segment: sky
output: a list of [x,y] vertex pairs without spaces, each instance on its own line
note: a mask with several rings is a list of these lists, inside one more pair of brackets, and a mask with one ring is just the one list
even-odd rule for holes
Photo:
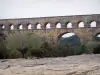
[[24,18],[39,17],[55,16],[60,16],[75,15],[91,14],[100,14],[100,0],[0,0],[0,19],[18,18]]

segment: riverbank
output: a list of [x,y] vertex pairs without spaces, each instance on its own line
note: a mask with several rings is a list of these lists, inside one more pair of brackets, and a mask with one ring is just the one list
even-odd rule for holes
[[82,55],[72,56],[64,57],[54,58],[50,58],[34,59],[35,60],[29,59],[4,59],[0,60],[0,75],[100,75],[100,54],[92,55],[88,55],[84,54]]

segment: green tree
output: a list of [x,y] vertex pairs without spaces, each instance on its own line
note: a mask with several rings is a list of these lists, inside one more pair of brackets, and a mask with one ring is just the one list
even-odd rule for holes
[[42,44],[41,37],[36,34],[33,33],[21,32],[20,33],[10,34],[6,37],[6,45],[8,49],[8,51],[9,49],[11,53],[15,52],[13,51],[14,49],[17,53],[17,51],[20,52],[21,56],[21,57],[26,58],[27,57],[27,53],[28,53],[30,54],[30,50],[33,50],[39,48],[41,45]]
[[93,53],[94,48],[96,48],[100,43],[100,42],[92,41],[88,42],[86,45],[88,50],[90,54]]
[[5,44],[4,40],[1,40],[0,38],[0,59],[3,59],[8,58],[8,51],[5,45]]

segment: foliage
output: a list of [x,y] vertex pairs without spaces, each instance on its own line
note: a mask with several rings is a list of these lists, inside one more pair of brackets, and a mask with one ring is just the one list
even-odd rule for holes
[[64,57],[67,56],[73,55],[73,53],[71,45],[65,44],[67,45],[58,45],[58,49],[60,56]]
[[67,45],[65,46],[61,45],[57,44],[59,45],[53,44],[51,44],[46,41],[41,45],[42,46],[38,49],[35,49],[31,50],[31,55],[36,57],[40,57],[38,58],[43,57],[63,57],[71,55],[73,55],[73,50],[72,52],[71,46]]
[[42,41],[42,39],[39,35],[32,33],[25,32],[21,32],[21,33],[10,34],[4,39],[6,40],[2,39],[4,40],[0,40],[0,58],[18,58],[23,57],[21,58],[34,57],[40,58],[47,57],[64,57],[72,55],[79,55],[85,53],[100,53],[100,43],[96,41],[91,41],[83,45],[77,44],[79,45],[74,46],[76,45],[67,44],[69,43],[63,44],[58,44],[53,42],[55,41],[51,41],[51,42],[47,40]]
[[8,57],[8,52],[6,47],[4,43],[4,40],[0,40],[0,59],[3,59]]
[[87,53],[87,49],[85,45],[76,45],[78,46],[74,46],[72,47],[74,54],[75,55],[79,55],[85,53]]
[[31,57],[35,57],[40,58],[44,57],[44,51],[42,49],[38,48],[36,49],[32,49],[28,52],[28,56]]
[[93,53],[96,54],[100,54],[100,43],[95,49],[94,47]]
[[92,41],[91,41],[86,44],[86,45],[89,53],[93,53],[93,49],[97,47],[100,43],[100,42]]
[[8,50],[9,55],[8,58],[12,59],[16,58],[20,58],[21,57],[21,53],[17,50]]
[[6,43],[7,49],[12,50],[10,51],[11,53],[13,49],[16,53],[16,49],[19,53],[20,51],[21,57],[22,57],[26,58],[27,54],[27,52],[31,50],[32,49],[36,49],[40,47],[42,43],[40,36],[38,36],[38,35],[24,32],[22,33],[9,34],[6,39]]
[[82,46],[81,44],[81,49],[83,53],[88,54],[89,52],[86,45],[84,43]]

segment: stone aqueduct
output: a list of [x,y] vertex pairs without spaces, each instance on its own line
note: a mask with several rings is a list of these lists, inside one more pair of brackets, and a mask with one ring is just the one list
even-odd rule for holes
[[[93,40],[93,38],[96,34],[100,32],[100,14],[94,14],[90,15],[81,15],[65,16],[61,16],[49,17],[33,18],[26,18],[10,19],[4,19],[0,20],[0,31],[7,35],[8,34],[18,32],[23,32],[25,31],[39,34],[40,35],[47,38],[47,39],[51,39],[49,40],[57,42],[60,37],[64,34],[70,32],[75,33],[80,39],[81,43],[87,43],[85,42]],[[92,22],[95,21],[96,23],[96,27],[92,27],[90,26],[91,22]],[[84,27],[79,27],[79,23],[82,22],[84,23]],[[61,24],[61,28],[56,28],[56,26],[59,22]],[[72,28],[67,28],[68,23],[71,23],[72,24]],[[38,24],[41,24],[41,29],[38,29],[36,28]],[[46,28],[46,25],[49,23],[50,24],[50,28]],[[19,25],[20,27],[22,24],[23,29],[19,29]],[[31,29],[28,29],[28,26],[31,25]],[[13,24],[14,29],[11,29],[11,27]]]

